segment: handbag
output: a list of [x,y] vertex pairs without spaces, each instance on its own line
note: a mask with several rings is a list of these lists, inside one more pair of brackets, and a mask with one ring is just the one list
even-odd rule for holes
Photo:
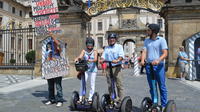
[[81,75],[85,75],[85,72],[78,72],[77,77],[80,81],[81,79]]

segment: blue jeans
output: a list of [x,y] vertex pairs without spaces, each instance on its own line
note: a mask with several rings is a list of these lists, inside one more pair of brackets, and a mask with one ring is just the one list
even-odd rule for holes
[[[160,63],[159,65],[153,66],[154,72],[155,74],[155,78],[157,82],[160,92],[160,96],[161,102],[162,107],[165,107],[167,103],[167,90],[165,82],[165,70],[164,63]],[[148,83],[150,88],[150,93],[153,100],[155,95],[156,96],[158,95],[156,94],[155,94],[153,90],[154,88],[153,89],[152,78],[152,74],[150,69],[150,65],[148,65],[150,64],[146,65],[146,71]]]
[[[57,101],[58,102],[63,102],[63,98],[62,87],[62,77],[58,77],[56,78],[48,79],[47,81],[48,83],[48,85],[49,99],[52,103],[53,102]],[[55,98],[55,87],[54,86],[56,85],[57,94]]]

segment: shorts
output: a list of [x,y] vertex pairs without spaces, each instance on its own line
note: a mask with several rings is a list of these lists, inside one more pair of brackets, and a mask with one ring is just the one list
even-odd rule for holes
[[125,62],[125,65],[128,65],[128,62]]
[[179,64],[179,72],[182,73],[188,73],[189,67],[187,63],[181,62]]

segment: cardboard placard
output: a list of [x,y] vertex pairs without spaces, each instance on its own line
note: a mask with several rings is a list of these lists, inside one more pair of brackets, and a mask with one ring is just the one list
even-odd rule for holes
[[50,33],[51,32],[56,34],[57,33],[61,33],[61,31],[59,19],[59,14],[55,14],[59,11],[58,10],[57,0],[32,0],[32,4],[33,20],[34,20],[37,34],[41,35],[45,35]]

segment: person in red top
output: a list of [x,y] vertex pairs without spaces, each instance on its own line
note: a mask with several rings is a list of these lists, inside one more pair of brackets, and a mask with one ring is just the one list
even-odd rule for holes
[[[107,65],[104,61],[104,63],[101,63],[102,73],[105,77],[106,74],[106,71]],[[103,51],[105,47],[104,45],[103,49]]]
[[139,58],[138,56],[138,62],[139,62],[141,66],[140,73],[140,74],[144,74],[143,69],[144,71],[145,66],[143,65],[141,65],[141,59],[142,55],[142,51],[140,51],[141,54]]

